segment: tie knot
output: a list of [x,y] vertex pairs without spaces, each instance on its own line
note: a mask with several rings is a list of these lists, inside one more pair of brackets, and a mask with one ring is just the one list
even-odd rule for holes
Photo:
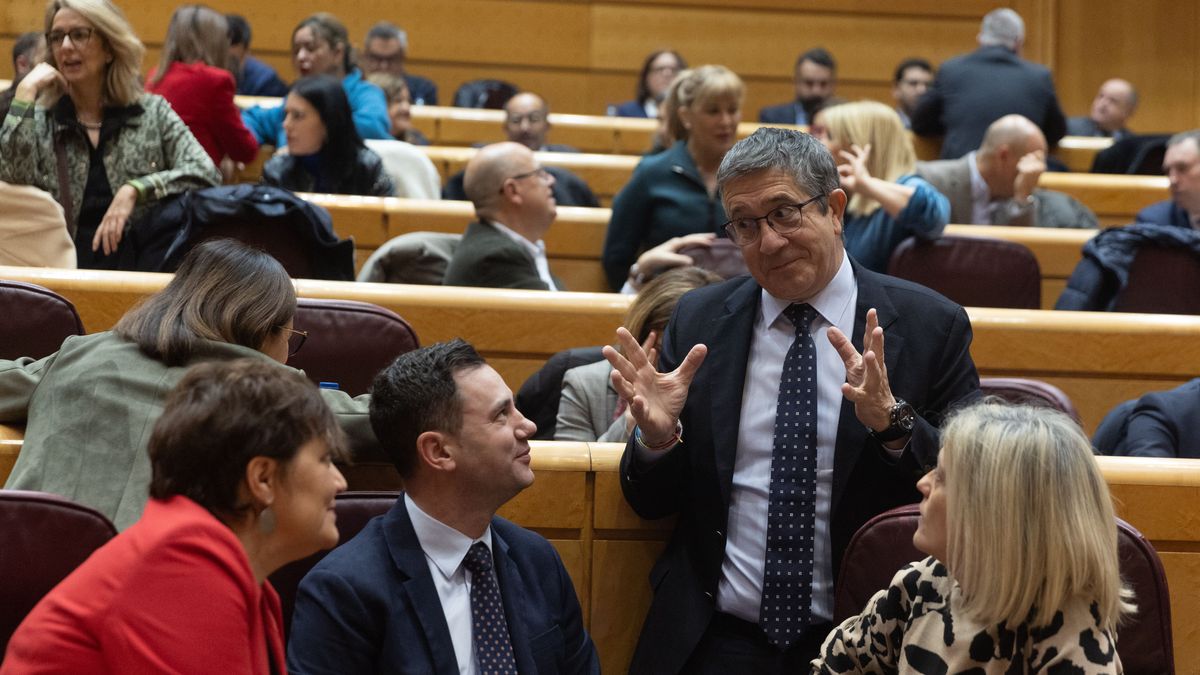
[[806,303],[796,303],[788,306],[783,312],[793,324],[798,335],[802,333],[807,334],[810,332],[811,324],[817,314],[816,310],[810,305]]
[[489,572],[493,566],[493,562],[490,550],[483,542],[476,542],[470,548],[463,561],[463,565],[474,575]]

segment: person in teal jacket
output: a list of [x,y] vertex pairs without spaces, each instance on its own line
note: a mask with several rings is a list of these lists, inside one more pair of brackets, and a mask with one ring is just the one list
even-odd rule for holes
[[900,242],[909,237],[930,240],[939,239],[949,219],[950,207],[948,199],[927,182],[915,175],[915,154],[911,140],[896,112],[883,104],[871,101],[861,101],[824,108],[813,117],[812,133],[828,147],[838,165],[842,187],[850,197],[844,216],[843,235],[846,252],[857,262],[872,271],[886,273],[891,255]]
[[[317,13],[303,20],[293,31],[292,40],[293,64],[300,78],[315,75],[330,75],[340,79],[349,101],[356,130],[363,139],[390,139],[390,123],[385,95],[379,87],[365,80],[353,63],[347,32],[343,24],[330,13]],[[288,145],[283,127],[284,106],[269,107],[257,106],[242,111],[243,121],[260,143],[282,148]]]
[[716,171],[725,154],[737,140],[737,131],[745,86],[736,74],[722,66],[707,65],[681,72],[672,83],[662,109],[668,136],[675,144],[663,152],[645,157],[638,165],[631,178],[614,200],[601,261],[612,290],[620,290],[640,252],[650,249],[674,237],[701,232],[720,232],[726,218],[716,184]]

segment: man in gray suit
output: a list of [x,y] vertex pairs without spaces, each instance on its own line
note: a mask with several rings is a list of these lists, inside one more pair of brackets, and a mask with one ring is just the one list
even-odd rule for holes
[[1002,117],[988,127],[980,148],[958,159],[917,162],[916,172],[946,196],[951,203],[951,222],[961,224],[1005,225],[1050,227],[1095,228],[1097,224],[1094,214],[1075,199],[1062,193],[1035,188],[1045,168],[1046,140],[1039,127],[1025,117],[1013,114]]
[[551,275],[542,239],[556,217],[556,202],[553,195],[554,177],[538,164],[532,151],[526,146],[511,141],[485,146],[468,162],[464,179],[465,192],[475,206],[477,221],[469,225],[449,264],[444,281],[445,285],[546,290],[563,290],[563,284]]

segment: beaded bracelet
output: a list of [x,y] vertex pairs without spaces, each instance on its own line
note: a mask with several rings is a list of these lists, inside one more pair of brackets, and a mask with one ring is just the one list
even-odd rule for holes
[[647,450],[652,451],[662,451],[674,446],[682,441],[682,424],[680,420],[677,420],[675,430],[673,436],[663,443],[651,446],[644,441],[640,427],[636,428],[634,434],[635,442]]

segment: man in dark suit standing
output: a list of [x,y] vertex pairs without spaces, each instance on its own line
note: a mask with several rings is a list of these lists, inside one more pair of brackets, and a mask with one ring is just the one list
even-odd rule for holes
[[834,102],[841,102],[834,95],[836,84],[836,63],[830,53],[822,47],[817,47],[801,54],[797,60],[794,73],[795,101],[762,108],[759,114],[759,122],[773,124],[805,125],[810,124],[814,115],[819,108]]
[[554,547],[542,537],[494,515],[497,509],[533,482],[528,441],[537,428],[515,408],[511,391],[470,345],[457,339],[404,354],[378,376],[372,386],[371,425],[404,480],[406,491],[387,514],[373,519],[358,536],[329,553],[302,581],[298,592],[289,647],[288,672],[303,674],[464,673],[599,673],[598,657],[583,624],[575,589]]
[[659,370],[624,329],[617,331],[624,356],[607,347],[604,353],[617,370],[613,383],[639,423],[620,463],[625,498],[643,518],[679,516],[673,536],[650,575],[654,596],[631,667],[633,673],[804,672],[831,627],[834,576],[849,538],[868,518],[888,508],[919,500],[915,481],[936,464],[939,420],[952,405],[978,395],[978,377],[969,353],[971,330],[964,310],[928,289],[866,270],[848,259],[841,238],[846,200],[832,155],[810,135],[765,127],[733,147],[719,167],[718,182],[730,222],[725,229],[741,249],[752,278],[741,277],[684,295],[666,331]]
[[1066,121],[1059,104],[1050,72],[1045,67],[1019,58],[1025,35],[1023,20],[1014,10],[1003,8],[992,11],[984,17],[978,38],[979,48],[974,52],[947,60],[939,69],[932,87],[922,98],[912,116],[912,131],[921,136],[943,136],[941,159],[956,159],[979,147],[988,125],[1006,114],[1020,114],[1038,125],[1052,149],[1066,131]]
[[445,285],[544,290],[564,290],[562,283],[551,275],[542,239],[556,217],[556,201],[553,194],[555,178],[537,163],[532,150],[518,143],[504,142],[483,147],[468,163],[464,177],[465,193],[475,206],[477,221],[469,225],[449,264],[444,281]]

